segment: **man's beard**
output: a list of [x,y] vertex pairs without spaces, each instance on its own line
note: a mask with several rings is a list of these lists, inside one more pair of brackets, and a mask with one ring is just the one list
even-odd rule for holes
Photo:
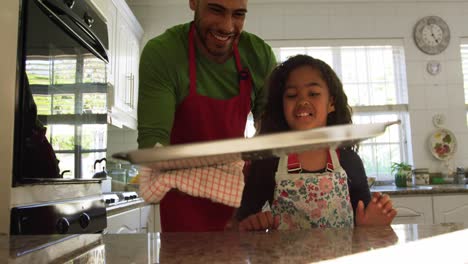
[[207,34],[211,34],[211,32],[207,31],[205,37],[203,34],[206,32],[203,32],[200,23],[198,12],[195,12],[194,25],[195,25],[196,33],[201,44],[204,48],[211,56],[218,57],[226,56],[231,50],[232,52],[232,40],[226,51],[225,49],[218,51],[209,47],[207,41]]

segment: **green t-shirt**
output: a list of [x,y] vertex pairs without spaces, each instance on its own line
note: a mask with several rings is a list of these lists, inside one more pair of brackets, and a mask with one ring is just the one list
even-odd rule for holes
[[[138,143],[140,148],[153,147],[157,142],[167,146],[170,142],[170,135],[173,124],[175,111],[177,107],[189,93],[188,35],[190,23],[170,27],[165,33],[149,41],[144,48],[141,57],[139,68],[138,129]],[[242,66],[248,68],[252,76],[253,84],[251,97],[252,107],[252,112],[256,118],[264,109],[267,99],[264,87],[265,80],[276,65],[276,60],[271,47],[258,37],[249,33],[242,31],[238,46]],[[197,51],[197,94],[219,99],[227,99],[236,96],[239,92],[237,68],[233,57],[223,64],[219,64],[211,61]],[[187,128],[188,133],[191,128]]]

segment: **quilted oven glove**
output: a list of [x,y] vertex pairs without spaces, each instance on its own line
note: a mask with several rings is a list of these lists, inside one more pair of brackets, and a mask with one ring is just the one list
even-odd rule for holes
[[244,180],[243,171],[244,161],[240,160],[235,162],[205,167],[186,169],[175,170],[160,172],[154,169],[144,167],[140,168],[140,194],[145,201],[151,203],[156,203],[160,201],[168,191],[173,188],[192,196],[206,198],[210,199],[215,202],[238,208],[240,206],[244,184]]

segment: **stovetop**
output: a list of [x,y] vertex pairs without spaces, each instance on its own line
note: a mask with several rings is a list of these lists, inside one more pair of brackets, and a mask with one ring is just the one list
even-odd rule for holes
[[105,204],[106,208],[111,207],[124,206],[130,203],[136,202],[141,200],[136,192],[110,192],[108,193],[103,193],[103,197]]

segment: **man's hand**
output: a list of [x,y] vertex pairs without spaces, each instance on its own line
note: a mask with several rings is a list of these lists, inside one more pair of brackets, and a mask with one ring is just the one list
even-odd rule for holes
[[267,212],[260,212],[256,214],[251,215],[243,220],[239,223],[239,231],[254,231],[270,229],[274,229],[278,226],[275,226],[273,219],[272,213],[269,211],[265,211]]
[[356,225],[361,226],[390,225],[397,213],[395,209],[393,209],[392,203],[389,196],[385,194],[383,196],[380,192],[374,193],[371,201],[365,209],[363,201],[359,201],[356,211]]

